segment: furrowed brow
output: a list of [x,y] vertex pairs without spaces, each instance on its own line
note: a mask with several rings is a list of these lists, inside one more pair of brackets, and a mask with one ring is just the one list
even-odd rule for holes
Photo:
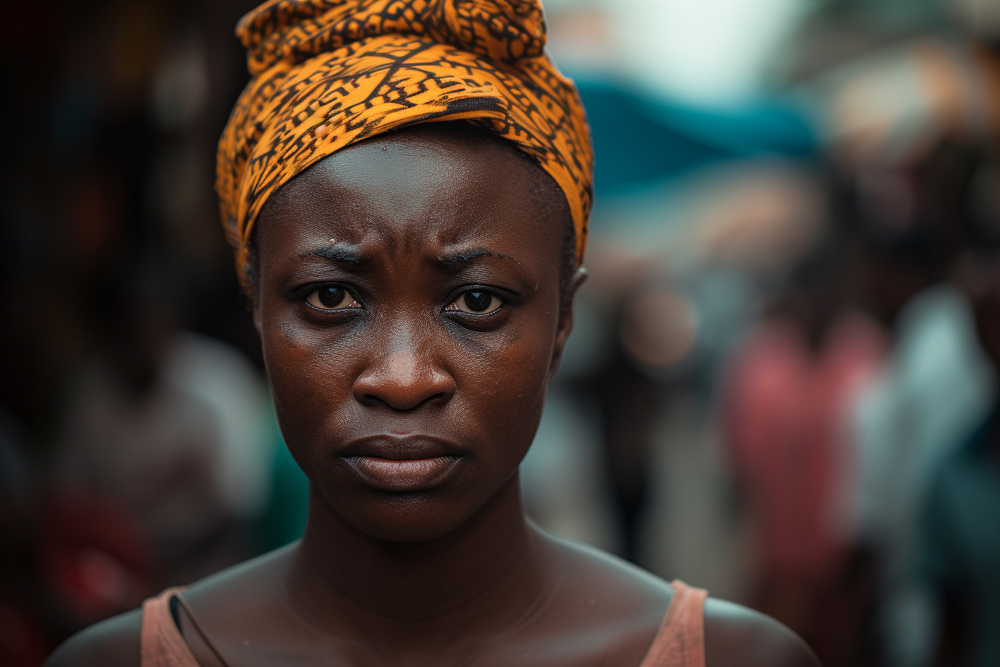
[[354,247],[341,244],[335,244],[328,246],[320,247],[297,254],[298,258],[318,257],[335,262],[361,265],[369,262],[369,258]]
[[449,267],[459,263],[467,263],[477,258],[486,256],[504,259],[512,259],[511,257],[502,253],[483,248],[476,248],[445,255],[438,258],[435,263],[445,267]]

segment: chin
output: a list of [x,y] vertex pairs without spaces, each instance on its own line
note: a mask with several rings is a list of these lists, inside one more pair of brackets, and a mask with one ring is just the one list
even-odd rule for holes
[[349,504],[331,503],[327,495],[324,504],[361,533],[371,538],[391,542],[409,543],[429,541],[441,538],[455,531],[468,521],[480,509],[481,505],[471,504],[468,496],[457,501],[452,495],[433,490],[420,492],[396,493],[377,491],[368,491],[357,494]]

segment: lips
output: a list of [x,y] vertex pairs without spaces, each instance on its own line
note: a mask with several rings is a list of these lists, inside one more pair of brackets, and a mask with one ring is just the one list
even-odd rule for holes
[[457,467],[465,454],[456,443],[433,436],[402,436],[380,435],[361,438],[348,443],[339,455],[365,483],[379,490],[398,492],[427,490],[443,483]]

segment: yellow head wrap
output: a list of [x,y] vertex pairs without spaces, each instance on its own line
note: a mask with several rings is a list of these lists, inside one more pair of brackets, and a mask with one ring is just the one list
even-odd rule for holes
[[236,32],[248,52],[248,70],[253,77],[236,104],[218,145],[216,187],[227,237],[237,254],[237,270],[244,283],[252,224],[270,195],[300,172],[342,148],[386,131],[422,122],[464,119],[486,127],[516,144],[551,175],[564,193],[576,228],[578,264],[583,259],[592,194],[593,152],[584,110],[572,82],[561,75],[543,52],[547,32],[538,0],[269,0],[242,18]]

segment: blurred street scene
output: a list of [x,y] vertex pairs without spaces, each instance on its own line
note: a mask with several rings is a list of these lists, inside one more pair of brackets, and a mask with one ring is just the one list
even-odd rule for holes
[[[548,0],[549,49],[558,65],[577,81],[591,121],[597,157],[596,199],[586,263],[590,277],[577,299],[575,328],[521,478],[527,510],[539,526],[607,549],[667,579],[678,579],[770,614],[803,635],[828,667],[1000,666],[1000,416],[1000,0]],[[40,9],[24,2],[6,9],[8,115],[0,231],[0,665],[36,666],[68,635],[102,618],[136,607],[145,597],[295,540],[304,526],[308,484],[282,442],[272,411],[255,333],[221,229],[213,190],[215,143],[247,75],[233,27],[254,0],[59,0]]]

